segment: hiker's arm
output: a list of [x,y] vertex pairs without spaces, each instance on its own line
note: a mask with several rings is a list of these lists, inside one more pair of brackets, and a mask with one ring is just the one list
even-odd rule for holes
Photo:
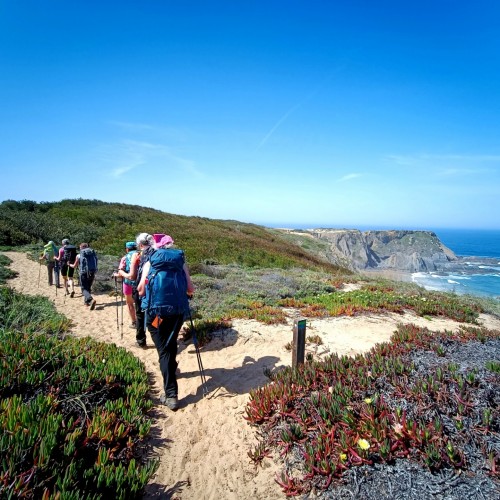
[[73,264],[69,264],[70,267],[74,268],[78,267],[79,263],[79,255],[77,255],[77,256],[74,263]]
[[195,288],[192,282],[188,268],[186,264],[184,264],[183,267],[186,276],[187,282],[187,291],[188,295],[192,296],[195,290]]
[[142,272],[142,274],[140,282],[137,288],[140,297],[145,295],[145,290],[146,280],[149,273],[150,267],[150,262],[148,261],[144,266]]

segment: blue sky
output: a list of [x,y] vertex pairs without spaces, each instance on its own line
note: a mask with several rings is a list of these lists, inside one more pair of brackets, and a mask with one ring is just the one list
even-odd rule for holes
[[87,198],[137,204],[177,214],[236,220],[280,227],[426,228],[500,228],[500,3],[495,0],[373,1],[182,1],[0,1],[0,199],[55,201],[65,198]]

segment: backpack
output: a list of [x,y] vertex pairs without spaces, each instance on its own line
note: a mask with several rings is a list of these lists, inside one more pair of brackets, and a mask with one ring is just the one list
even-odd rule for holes
[[56,247],[52,244],[48,244],[44,246],[44,254],[42,255],[46,255],[46,258],[47,262],[52,262],[54,261],[54,257],[57,251],[57,247]]
[[80,251],[80,264],[79,262],[80,270],[80,274],[87,274],[87,276],[92,273],[96,273],[98,269],[98,261],[97,256],[95,252],[92,248],[85,248]]
[[181,314],[185,314],[189,309],[187,293],[187,279],[183,268],[185,260],[183,250],[168,248],[170,249],[158,249],[152,254],[149,260],[151,266],[148,275],[148,279],[146,287],[146,293],[143,304],[150,315],[159,316],[169,316]]
[[76,247],[73,245],[69,245],[69,244],[64,247],[63,261],[62,264],[73,264],[76,258],[77,252]]
[[[132,256],[138,251],[135,250],[133,251],[128,252],[125,256],[125,266],[124,271],[128,273],[130,271],[131,263]],[[128,278],[124,278],[124,282],[129,285],[135,285],[136,281]]]

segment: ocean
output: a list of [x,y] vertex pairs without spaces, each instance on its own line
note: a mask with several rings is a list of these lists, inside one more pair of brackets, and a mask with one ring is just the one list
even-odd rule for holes
[[452,292],[459,294],[467,294],[500,299],[500,230],[436,229],[432,229],[437,235],[441,242],[453,251],[460,259],[460,266],[449,272],[413,273],[412,280],[427,289]]

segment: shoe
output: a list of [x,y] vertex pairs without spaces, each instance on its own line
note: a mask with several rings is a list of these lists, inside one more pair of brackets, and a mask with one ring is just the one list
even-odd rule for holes
[[136,341],[136,344],[138,347],[145,348],[147,344],[146,345],[146,340],[142,340],[140,341]]
[[160,402],[164,405],[168,407],[170,410],[175,411],[177,410],[179,406],[177,397],[167,397],[162,395],[160,398]]
[[94,310],[96,305],[96,301],[97,300],[93,299],[90,306],[90,310]]
[[73,290],[70,294],[70,297],[73,298],[74,298],[74,296],[75,292]]

